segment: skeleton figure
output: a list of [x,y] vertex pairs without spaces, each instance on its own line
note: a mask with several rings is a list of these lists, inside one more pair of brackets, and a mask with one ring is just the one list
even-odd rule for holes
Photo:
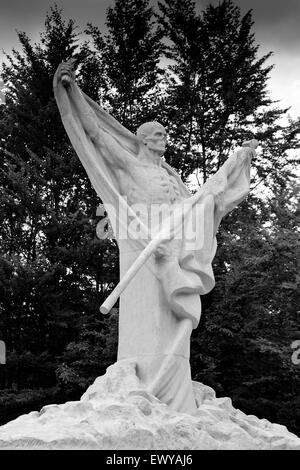
[[[216,251],[216,232],[222,217],[244,199],[249,191],[250,163],[257,142],[252,142],[246,147],[233,154],[220,169],[201,189],[196,203],[186,218],[198,222],[194,239],[188,241],[185,233],[180,237],[171,236],[170,240],[157,246],[152,256],[137,273],[120,297],[118,361],[135,361],[136,372],[142,386],[147,388],[159,399],[177,411],[193,413],[196,409],[192,386],[189,360],[190,354],[190,337],[192,329],[197,327],[201,311],[200,295],[208,293],[214,287],[214,277],[211,264]],[[73,146],[82,162],[93,185],[105,205],[118,241],[120,256],[120,274],[122,278],[144,249],[147,241],[130,236],[120,238],[118,224],[129,226],[128,214],[135,213],[145,232],[151,224],[151,237],[153,233],[153,222],[162,211],[163,206],[172,209],[191,200],[191,195],[176,172],[162,159],[166,145],[166,130],[161,124],[154,122],[142,124],[134,135],[126,129],[88,97],[81,92],[75,82],[72,62],[60,64],[54,78],[54,92],[63,123]],[[154,235],[160,229],[154,223]]]

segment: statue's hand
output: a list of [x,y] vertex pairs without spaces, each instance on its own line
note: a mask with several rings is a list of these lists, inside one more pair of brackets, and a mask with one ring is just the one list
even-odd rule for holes
[[243,142],[242,147],[237,151],[237,155],[240,157],[245,156],[253,157],[253,159],[256,155],[255,149],[258,147],[259,143],[256,139],[254,139],[247,141]]
[[256,139],[251,139],[251,140],[243,142],[242,147],[250,148],[254,150],[258,147],[259,143]]
[[156,261],[160,261],[165,260],[171,257],[172,253],[172,251],[168,243],[170,241],[168,240],[164,240],[157,246],[154,252],[154,254]]
[[68,86],[75,80],[74,65],[75,59],[69,59],[69,60],[60,64],[57,70],[57,75],[58,81],[61,81],[64,86]]

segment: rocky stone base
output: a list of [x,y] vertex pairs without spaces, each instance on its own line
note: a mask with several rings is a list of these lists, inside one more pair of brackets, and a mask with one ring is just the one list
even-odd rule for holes
[[59,405],[49,405],[18,418],[0,427],[0,449],[56,449],[85,449],[126,450],[133,449],[160,450],[244,450],[248,449],[263,450],[300,450],[300,439],[288,431],[285,426],[273,424],[266,420],[247,415],[233,407],[230,398],[216,398],[214,390],[198,382],[193,383],[194,390],[198,406],[197,412],[193,415],[175,412],[141,387],[135,371],[136,367],[135,363],[128,361],[121,361],[108,368],[106,374],[96,379],[79,401],[74,401]]

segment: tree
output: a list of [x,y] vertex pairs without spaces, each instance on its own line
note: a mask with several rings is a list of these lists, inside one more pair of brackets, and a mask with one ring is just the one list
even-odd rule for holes
[[253,162],[252,191],[246,200],[223,220],[218,233],[218,249],[214,264],[216,285],[212,292],[202,298],[203,311],[200,326],[193,334],[191,356],[193,377],[214,387],[219,394],[232,397],[235,405],[247,412],[289,425],[292,430],[299,432],[299,415],[291,416],[290,410],[293,405],[297,409],[296,389],[299,385],[299,375],[292,364],[290,344],[299,334],[296,318],[296,272],[295,255],[297,243],[297,210],[295,206],[295,160],[290,152],[299,147],[299,123],[291,121],[285,126],[280,119],[288,111],[280,109],[268,98],[267,87],[268,75],[272,67],[265,64],[270,54],[258,58],[259,50],[251,29],[253,25],[251,10],[242,17],[239,9],[231,0],[226,0],[215,6],[210,5],[198,15],[191,0],[159,2],[160,13],[159,19],[168,40],[167,57],[170,61],[165,112],[171,128],[171,142],[167,158],[181,173],[185,180],[192,174],[202,182],[218,169],[236,145],[254,136],[260,140],[262,148]]
[[168,99],[166,103],[166,112],[171,125],[171,133],[172,143],[170,147],[168,157],[170,161],[181,173],[185,179],[193,172],[204,181],[221,166],[233,147],[254,135],[264,141],[282,128],[276,121],[286,110],[270,109],[272,103],[267,93],[266,84],[269,72],[273,67],[265,64],[271,53],[258,59],[258,47],[255,43],[254,35],[251,30],[253,23],[250,11],[241,17],[239,8],[229,0],[221,1],[218,6],[209,5],[201,14],[196,14],[193,0],[176,1],[166,0],[165,3],[158,2],[161,13],[159,20],[169,41],[166,56],[171,62],[169,73]]
[[[118,280],[118,262],[115,242],[108,240],[97,240],[95,234],[97,206],[101,203],[95,194],[81,165],[66,137],[52,93],[52,79],[58,63],[73,56],[80,67],[77,73],[80,87],[96,100],[102,91],[101,97],[107,104],[111,103],[118,117],[120,101],[125,100],[124,112],[133,128],[147,109],[144,93],[150,94],[158,74],[159,33],[152,34],[151,9],[146,9],[146,2],[129,2],[132,22],[123,32],[123,40],[118,33],[117,16],[119,12],[126,16],[126,11],[118,1],[115,10],[110,9],[110,31],[105,40],[103,59],[98,60],[102,52],[86,43],[77,47],[76,27],[73,20],[65,22],[56,6],[46,18],[45,29],[38,44],[32,47],[26,33],[18,33],[23,50],[7,57],[9,64],[4,66],[3,77],[9,90],[0,125],[2,137],[1,154],[5,161],[1,177],[2,195],[1,268],[5,276],[1,285],[4,295],[1,307],[4,313],[1,319],[2,332],[12,358],[12,350],[16,351],[15,366],[9,362],[5,387],[15,386],[19,389],[26,387],[49,386],[49,382],[40,382],[32,367],[28,376],[20,376],[18,364],[24,364],[28,353],[33,353],[41,359],[47,353],[51,367],[51,381],[60,397],[79,392],[108,366],[115,359],[117,334],[116,322],[111,322],[109,340],[103,336],[108,324],[97,312],[106,295]],[[140,44],[143,52],[137,48],[129,61],[120,65],[127,74],[127,65],[131,67],[130,81],[135,91],[122,86],[121,80],[114,96],[110,95],[110,87],[119,79],[112,66],[110,54],[118,43],[129,48],[134,44]],[[96,29],[90,27],[96,42]],[[114,60],[121,60],[121,52]],[[106,87],[103,93],[103,82]]]
[[154,25],[153,12],[148,0],[116,0],[114,6],[108,8],[106,25],[108,30],[107,34],[103,35],[98,28],[89,24],[87,30],[93,41],[94,52],[91,56],[87,66],[90,70],[89,64],[98,60],[101,64],[100,81],[100,98],[104,106],[126,127],[135,132],[137,127],[145,121],[156,118],[161,95],[160,84],[162,71],[159,65],[162,50],[161,35],[161,30]]
[[252,191],[246,200],[223,220],[218,236],[218,251],[214,263],[216,286],[212,292],[202,298],[203,310],[199,329],[193,332],[191,356],[193,378],[214,387],[219,394],[231,396],[235,405],[246,412],[288,425],[291,430],[299,433],[299,371],[291,360],[291,343],[299,338],[296,254],[299,216],[295,149],[299,149],[299,120],[281,124],[286,113],[268,98],[267,81],[271,67],[265,64],[269,54],[260,58],[253,32],[251,11],[242,16],[232,1],[226,0],[215,6],[210,5],[197,15],[192,0],[167,0],[159,4],[158,27],[154,22],[153,11],[147,0],[116,0],[107,15],[107,34],[90,24],[86,30],[92,41],[79,44],[74,21],[64,21],[57,7],[50,11],[39,43],[33,46],[25,33],[19,33],[22,52],[13,51],[3,72],[8,92],[6,104],[0,106],[1,155],[3,162],[0,172],[0,242],[0,330],[8,348],[6,391],[0,392],[0,406],[7,407],[6,420],[49,402],[78,398],[83,389],[116,358],[117,311],[104,320],[96,311],[118,279],[118,262],[115,242],[111,240],[96,240],[95,229],[98,219],[95,215],[99,202],[80,163],[66,137],[52,94],[52,77],[59,62],[74,56],[77,62],[77,78],[82,89],[132,131],[140,124],[150,119],[156,119],[167,125],[170,137],[167,159],[181,174],[185,182],[193,174],[201,183],[217,170],[235,146],[245,139],[255,136],[261,141],[261,149],[253,162]]
[[118,261],[109,254],[112,241],[96,239],[95,228],[97,223],[96,210],[99,202],[79,161],[68,140],[59,116],[52,89],[53,75],[59,63],[73,56],[83,58],[83,51],[78,50],[75,21],[64,21],[58,8],[54,7],[46,17],[45,30],[40,37],[40,42],[32,46],[29,37],[23,32],[17,33],[23,50],[6,56],[8,63],[3,66],[3,79],[8,90],[6,104],[2,108],[0,124],[2,165],[0,177],[1,191],[1,226],[0,230],[1,250],[0,266],[3,277],[1,283],[2,294],[0,308],[2,314],[0,320],[2,339],[6,342],[10,358],[17,354],[19,364],[23,364],[28,354],[32,354],[44,364],[49,363],[49,370],[38,376],[32,367],[27,375],[16,374],[8,362],[7,388],[15,384],[16,388],[49,386],[49,376],[52,386],[57,384],[55,372],[60,356],[69,342],[78,339],[84,318],[97,315],[98,307],[104,299],[106,288],[118,279]]

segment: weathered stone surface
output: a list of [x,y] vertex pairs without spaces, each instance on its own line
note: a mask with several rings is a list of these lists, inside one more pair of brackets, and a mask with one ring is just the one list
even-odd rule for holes
[[192,195],[175,170],[162,158],[166,148],[167,130],[155,120],[142,124],[135,135],[117,121],[96,103],[83,93],[77,85],[73,68],[74,60],[59,65],[54,78],[54,93],[63,124],[74,149],[82,163],[91,183],[104,205],[119,247],[120,259],[120,282],[101,306],[101,312],[107,314],[120,296],[119,313],[118,360],[132,360],[137,363],[140,381],[154,396],[178,412],[193,413],[197,410],[194,398],[189,361],[191,331],[198,326],[201,313],[201,296],[211,291],[215,283],[212,264],[217,248],[216,234],[222,218],[237,206],[248,195],[250,188],[250,165],[258,143],[255,139],[244,143],[243,147],[235,151],[213,175]]
[[214,390],[200,383],[192,382],[198,409],[193,415],[175,412],[142,387],[136,373],[136,363],[129,361],[121,361],[108,368],[105,375],[96,379],[79,401],[68,402],[61,405],[51,405],[43,407],[40,412],[34,411],[0,427],[0,449],[142,449],[174,449],[178,450],[207,449],[273,449],[300,450],[300,439],[288,431],[286,427],[252,416],[248,416],[233,407],[229,398],[216,398]]

